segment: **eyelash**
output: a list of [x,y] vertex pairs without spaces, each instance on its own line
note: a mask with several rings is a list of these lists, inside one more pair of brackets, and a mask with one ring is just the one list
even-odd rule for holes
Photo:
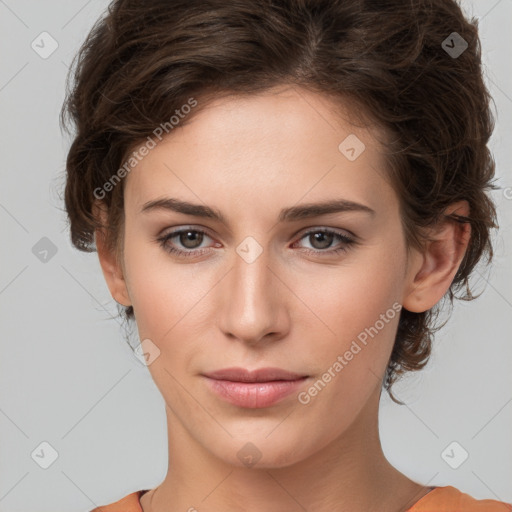
[[[309,231],[303,234],[299,240],[316,233],[322,233],[336,236],[343,245],[336,249],[326,250],[302,249],[306,254],[315,256],[322,255],[332,256],[341,254],[346,252],[351,246],[356,244],[356,241],[348,236],[327,228],[317,228]],[[200,229],[187,228],[174,231],[156,239],[164,250],[179,257],[196,257],[208,252],[208,249],[193,249],[185,251],[176,248],[168,244],[169,240],[183,233],[192,232],[209,236],[206,232]]]

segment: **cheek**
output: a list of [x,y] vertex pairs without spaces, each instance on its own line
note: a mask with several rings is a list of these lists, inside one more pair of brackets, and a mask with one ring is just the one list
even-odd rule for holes
[[[400,312],[400,306],[394,281],[390,280],[389,275],[378,284],[370,276],[359,280],[361,287],[357,289],[349,286],[344,291],[332,290],[334,299],[321,302],[323,310],[319,310],[323,320],[335,334],[328,332],[314,348],[302,346],[304,353],[309,355],[309,361],[315,361],[315,368],[320,369],[308,387],[304,389],[299,399],[307,426],[314,431],[318,417],[326,418],[323,428],[326,439],[330,439],[348,427],[371,397],[381,386],[392,349]],[[336,284],[343,282],[349,285],[352,279],[340,279]],[[311,342],[314,332],[305,337]]]
[[127,274],[127,285],[136,317],[137,325],[141,339],[150,338],[157,343],[185,314],[190,307],[189,303],[194,299],[194,292],[193,281],[184,282],[182,272],[178,269],[173,271],[170,261],[166,260],[165,255],[158,245],[143,241],[141,237],[131,236],[125,244],[125,266]]
[[[368,333],[378,323],[379,339],[383,339],[396,325],[396,321],[387,321],[382,329],[380,319],[400,298],[404,262],[401,255],[399,232],[373,245],[359,248],[335,266],[310,263],[302,268],[280,268],[285,282],[294,283],[293,291],[302,301],[288,300],[293,328],[308,332],[306,336],[296,336],[297,347],[306,353],[311,350],[311,340],[315,340],[314,360],[321,368],[333,354],[341,354],[348,350],[352,341],[356,339],[364,341],[365,336],[373,340]],[[223,272],[216,271],[205,262],[196,265],[175,263],[157,244],[143,240],[141,234],[132,233],[125,241],[125,263],[128,279],[130,296],[134,307],[141,339],[149,338],[158,344],[165,341],[170,343],[174,335],[185,328],[189,336],[193,336],[193,330],[199,328],[193,320],[206,319],[216,295],[214,288]]]
[[[326,390],[320,393],[323,397],[313,407],[328,407],[333,400],[337,403],[343,402],[348,409],[360,407],[384,375],[393,345],[401,308],[401,291],[403,284],[403,266],[405,262],[397,245],[371,247],[342,268],[326,270],[329,275],[314,282],[304,283],[297,293],[316,314],[309,336],[305,336],[306,340],[315,339],[314,351],[305,341],[301,349],[310,354],[310,359],[320,371],[321,381],[327,381]],[[313,335],[316,328],[322,335]],[[301,325],[306,331],[307,326]]]
[[[316,345],[314,351],[305,347],[303,348],[311,353],[311,359],[316,361],[315,367],[320,369],[320,374],[325,376],[325,380],[333,382],[332,391],[341,390],[345,400],[353,400],[357,403],[364,402],[359,395],[364,395],[377,384],[378,380],[383,377],[392,348],[400,312],[400,303],[386,285],[379,289],[373,281],[371,289],[363,288],[356,290],[348,287],[349,293],[338,292],[338,298],[327,302],[321,313],[322,318],[329,329]],[[308,338],[315,338],[313,331]],[[337,378],[331,378],[334,372]]]
[[[215,295],[214,290],[222,274],[206,266],[200,269],[192,264],[180,264],[175,262],[159,247],[147,247],[143,251],[144,241],[136,242],[136,237],[131,237],[132,242],[125,245],[125,265],[129,281],[128,287],[136,318],[138,332],[141,340],[149,339],[159,348],[161,356],[159,362],[174,373],[185,373],[190,370],[195,358],[203,350],[204,340],[209,338],[215,316],[213,312],[217,311],[214,300]],[[158,365],[151,364],[150,368],[152,372]]]
[[404,261],[398,250],[394,250],[384,245],[362,249],[336,268],[323,268],[307,277],[297,280],[294,289],[311,311],[316,314],[317,323],[331,340],[336,338],[342,346],[376,323],[388,311],[386,326],[393,320],[397,308],[396,304],[400,302],[403,280]]

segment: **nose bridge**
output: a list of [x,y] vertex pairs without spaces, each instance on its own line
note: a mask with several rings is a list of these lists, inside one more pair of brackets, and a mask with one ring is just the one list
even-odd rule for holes
[[247,237],[236,249],[233,259],[233,267],[224,283],[222,292],[224,296],[222,302],[224,309],[220,316],[222,320],[221,327],[225,333],[245,341],[256,341],[268,334],[280,332],[284,326],[278,324],[283,318],[283,310],[284,304],[280,303],[281,294],[279,289],[279,281],[275,277],[269,252],[252,237]]

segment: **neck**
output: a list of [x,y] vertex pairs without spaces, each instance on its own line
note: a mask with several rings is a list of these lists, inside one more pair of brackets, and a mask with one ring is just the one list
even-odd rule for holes
[[332,442],[309,457],[287,467],[239,467],[228,464],[214,456],[206,448],[195,441],[167,407],[169,459],[169,469],[166,477],[160,485],[142,497],[141,502],[144,512],[168,512],[208,510],[212,512],[228,512],[240,510],[251,512],[296,511],[313,510],[320,512],[336,510],[393,512],[406,510],[429,490],[407,478],[389,463],[383,454],[378,431],[378,405],[380,394],[379,390],[350,427]]

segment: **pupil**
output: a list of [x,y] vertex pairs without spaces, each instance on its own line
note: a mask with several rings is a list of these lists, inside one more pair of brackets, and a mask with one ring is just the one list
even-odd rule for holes
[[329,233],[318,232],[313,235],[315,239],[315,240],[320,242],[320,247],[316,247],[319,248],[324,248],[329,247],[332,241],[333,234],[327,234]]
[[194,240],[199,236],[199,246],[202,240],[202,234],[194,231],[188,231],[181,234],[181,238],[180,242],[186,247],[192,249],[196,247],[196,245],[194,245],[197,241],[198,240]]

